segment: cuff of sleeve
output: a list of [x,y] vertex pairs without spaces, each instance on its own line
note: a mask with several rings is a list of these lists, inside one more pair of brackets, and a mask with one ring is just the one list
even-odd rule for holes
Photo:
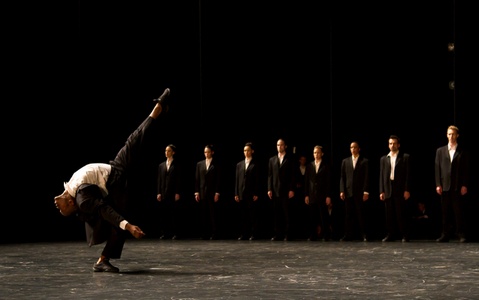
[[119,226],[122,230],[126,230],[126,226],[128,223],[128,221],[124,220],[122,221],[121,221]]

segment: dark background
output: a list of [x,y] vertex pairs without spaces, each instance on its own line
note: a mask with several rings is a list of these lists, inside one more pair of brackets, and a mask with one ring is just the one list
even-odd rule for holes
[[[383,233],[383,209],[377,190],[380,156],[388,153],[388,136],[393,133],[401,136],[401,149],[412,156],[414,172],[413,200],[425,200],[437,212],[439,199],[435,193],[434,160],[436,148],[447,143],[446,128],[453,123],[461,129],[459,141],[472,151],[478,127],[474,119],[477,100],[477,19],[470,4],[448,0],[433,4],[412,2],[371,4],[324,1],[317,3],[285,1],[190,1],[134,2],[128,1],[79,1],[75,3],[30,3],[7,9],[8,19],[4,39],[4,98],[3,114],[5,166],[3,202],[0,215],[7,230],[1,236],[1,242],[21,242],[84,239],[83,223],[59,215],[52,199],[63,191],[63,185],[78,168],[90,162],[107,162],[114,157],[128,136],[150,112],[155,98],[168,86],[171,90],[171,108],[163,122],[163,129],[132,186],[132,194],[136,202],[131,218],[153,238],[157,237],[155,186],[157,164],[164,160],[164,147],[171,142],[179,148],[176,157],[184,165],[183,236],[195,236],[198,223],[193,194],[195,163],[203,158],[204,144],[216,145],[215,157],[223,163],[222,224],[225,237],[234,236],[237,228],[236,209],[233,199],[235,164],[243,158],[243,144],[250,140],[256,144],[256,157],[263,163],[265,183],[267,159],[276,153],[276,140],[286,138],[289,151],[312,158],[312,146],[322,144],[334,169],[333,188],[338,189],[340,161],[349,154],[349,143],[354,140],[360,141],[362,154],[371,160],[371,225],[379,239]],[[471,226],[478,227],[472,212],[479,210],[477,164],[473,159],[471,167],[470,206]],[[262,221],[267,235],[270,215],[265,186],[262,200],[264,211]],[[455,42],[456,50],[449,53],[447,44]],[[448,89],[454,79],[456,89]]]

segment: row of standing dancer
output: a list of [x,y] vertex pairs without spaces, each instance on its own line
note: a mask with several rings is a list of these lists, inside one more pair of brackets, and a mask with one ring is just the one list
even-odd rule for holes
[[[331,168],[327,161],[323,159],[323,147],[319,145],[314,146],[313,151],[314,160],[308,163],[305,155],[299,159],[304,161],[298,166],[295,160],[287,151],[287,145],[284,139],[279,139],[276,145],[278,154],[269,158],[267,174],[267,196],[272,202],[273,234],[272,241],[286,241],[292,238],[293,229],[291,225],[293,216],[291,205],[293,199],[300,197],[306,207],[308,240],[319,240],[328,241],[332,239],[333,219],[331,218],[332,196]],[[466,198],[469,176],[467,152],[458,145],[459,129],[452,125],[447,128],[448,144],[437,149],[435,161],[436,192],[441,197],[441,235],[436,242],[447,242],[456,235],[460,242],[466,242]],[[410,241],[411,219],[408,209],[408,201],[411,197],[410,155],[400,150],[400,138],[394,134],[388,138],[389,153],[380,158],[379,197],[384,204],[385,210],[387,235],[381,240],[385,242],[399,240],[406,242]],[[359,239],[365,242],[369,240],[365,203],[369,200],[369,160],[360,153],[360,144],[354,140],[350,145],[351,156],[344,158],[341,163],[339,195],[344,207],[344,236],[339,240],[348,241]],[[235,175],[234,198],[239,207],[241,226],[239,240],[247,239],[252,240],[258,238],[258,200],[263,190],[260,183],[259,167],[254,157],[254,144],[246,143],[243,150],[245,158],[237,163]],[[221,167],[214,157],[214,145],[206,145],[204,149],[205,159],[196,163],[194,197],[200,208],[201,234],[203,239],[218,239],[218,202],[220,198]],[[165,148],[166,160],[160,163],[158,170],[157,199],[161,204],[161,221],[164,232],[161,238],[177,238],[175,220],[179,214],[175,212],[175,206],[181,196],[181,167],[175,163],[174,156],[177,148],[171,144]]]

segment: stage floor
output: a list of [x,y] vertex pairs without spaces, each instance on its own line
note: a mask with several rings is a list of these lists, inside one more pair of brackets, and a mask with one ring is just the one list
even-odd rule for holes
[[92,267],[104,245],[90,247],[83,241],[43,243],[10,244],[0,245],[0,299],[230,299],[479,299],[479,243],[437,243],[433,241],[389,242],[312,242],[304,241],[272,242],[268,240],[248,241],[224,240],[187,240],[127,239],[122,259],[110,261],[120,269],[120,273],[94,273]]

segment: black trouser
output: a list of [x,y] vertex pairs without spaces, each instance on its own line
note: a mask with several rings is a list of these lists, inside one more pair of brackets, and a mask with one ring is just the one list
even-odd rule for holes
[[117,186],[118,182],[123,185],[126,181],[128,174],[132,172],[139,162],[146,150],[149,141],[147,137],[151,134],[152,126],[156,120],[148,116],[128,138],[124,146],[120,150],[113,161],[109,163],[115,168],[117,173],[115,177],[108,181],[114,189]]
[[392,180],[392,190],[391,197],[385,199],[386,222],[388,233],[392,237],[397,230],[404,238],[408,237],[408,219],[406,213],[406,201],[404,197],[404,193],[403,189],[398,188]]
[[159,202],[159,211],[160,221],[159,219],[161,234],[166,238],[170,238],[178,234],[177,229],[178,225],[177,222],[179,206],[179,202],[174,199],[174,195],[170,198],[162,198],[161,202]]
[[107,258],[119,259],[121,256],[124,244],[126,240],[126,236],[125,231],[120,228],[112,226],[111,227],[111,231],[109,235],[106,243],[102,251],[101,255],[106,257]]
[[218,234],[217,229],[217,209],[218,203],[214,201],[214,196],[209,196],[211,197],[205,198],[200,200],[201,217],[202,237],[204,238],[208,238],[208,236],[213,237]]
[[[107,187],[109,194],[106,199],[113,208],[121,215],[125,217],[127,210],[127,188],[126,184],[128,180],[128,175],[132,173],[133,169],[137,166],[147,147],[148,137],[151,133],[153,127],[152,126],[156,120],[148,116],[128,138],[124,145],[117,154],[114,160],[110,162],[112,169],[107,183]],[[106,227],[111,227],[107,233],[107,241],[102,253],[105,257],[112,258],[120,258],[126,238],[126,234],[123,230],[108,223],[103,225]]]
[[362,237],[365,238],[367,234],[366,230],[365,209],[365,204],[362,198],[364,196],[361,194],[356,196],[350,197],[345,199],[345,236],[348,238],[353,238],[354,232],[354,225],[356,220],[358,224],[360,232]]
[[277,238],[286,237],[290,232],[290,199],[287,196],[283,197],[273,197],[274,223],[274,231]]
[[466,232],[465,208],[466,204],[466,197],[459,194],[459,192],[449,191],[443,191],[441,198],[442,220],[442,234],[447,237],[451,237],[453,230],[454,226],[457,236],[461,238],[465,238]]
[[244,199],[240,200],[239,204],[240,214],[241,230],[241,234],[243,237],[254,236],[257,232],[257,203],[251,198],[249,199]]
[[321,229],[320,235],[325,239],[330,239],[331,237],[330,218],[328,208],[325,203],[325,199],[319,200],[318,200],[308,205],[310,221],[310,228],[309,226],[310,232],[310,237],[318,237],[318,225]]

